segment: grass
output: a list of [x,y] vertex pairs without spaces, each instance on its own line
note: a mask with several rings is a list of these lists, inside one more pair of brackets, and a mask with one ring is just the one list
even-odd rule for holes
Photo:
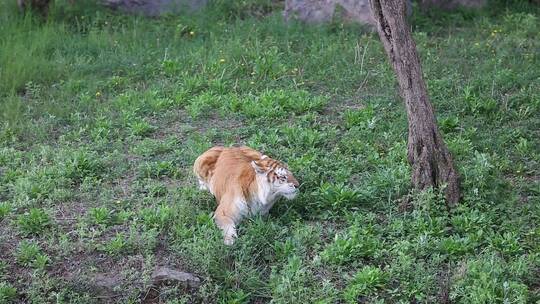
[[[539,9],[526,3],[493,3],[483,11],[414,12],[412,23],[428,87],[440,126],[462,178],[463,199],[454,210],[447,210],[438,191],[412,192],[406,155],[406,116],[396,88],[394,76],[376,35],[358,27],[337,22],[321,26],[283,23],[278,8],[263,1],[244,1],[233,4],[219,0],[200,15],[149,19],[112,13],[83,2],[72,5],[57,0],[46,23],[34,17],[17,14],[14,2],[0,4],[0,303],[61,303],[139,302],[150,289],[150,275],[156,265],[168,265],[200,276],[203,285],[195,290],[172,285],[160,287],[160,299],[167,303],[292,303],[356,303],[436,303],[534,303],[540,300],[540,102]],[[277,203],[268,217],[248,219],[240,226],[238,243],[226,248],[211,216],[216,204],[209,194],[199,192],[190,168],[196,156],[215,144],[247,144],[288,163],[302,185],[297,200]],[[118,286],[109,291],[97,282],[101,277],[113,278]]]

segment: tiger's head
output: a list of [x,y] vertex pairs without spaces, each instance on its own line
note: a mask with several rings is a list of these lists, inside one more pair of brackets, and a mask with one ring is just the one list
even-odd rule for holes
[[260,160],[251,161],[251,164],[257,174],[258,180],[265,184],[264,186],[267,187],[270,196],[278,198],[276,197],[282,196],[290,200],[294,199],[298,193],[299,183],[289,170],[286,165],[265,155],[263,155]]

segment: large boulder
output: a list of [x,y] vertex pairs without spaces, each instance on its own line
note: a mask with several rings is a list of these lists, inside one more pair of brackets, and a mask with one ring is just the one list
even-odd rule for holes
[[432,7],[436,7],[442,9],[450,10],[458,7],[477,8],[481,8],[486,4],[486,0],[420,0],[420,4],[422,8],[427,9]]
[[369,0],[286,0],[283,14],[285,19],[288,20],[295,18],[301,21],[309,23],[319,23],[328,22],[332,20],[336,14],[336,11],[341,11],[341,17],[347,20],[358,22],[362,24],[375,25],[371,12]]
[[[294,18],[307,23],[321,23],[331,21],[334,17],[338,17],[345,21],[354,22],[367,25],[374,27],[376,24],[371,11],[369,0],[285,0],[285,8],[283,13],[284,17],[287,21]],[[407,14],[412,15],[412,4],[411,0],[407,0]],[[467,1],[465,0],[455,0],[458,1]]]

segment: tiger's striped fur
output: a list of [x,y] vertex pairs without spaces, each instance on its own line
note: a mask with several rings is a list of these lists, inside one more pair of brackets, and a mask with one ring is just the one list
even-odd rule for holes
[[194,173],[198,179],[200,189],[209,191],[215,196],[218,206],[214,213],[214,219],[218,227],[223,231],[225,244],[232,245],[237,235],[236,226],[245,216],[257,214],[267,214],[277,199],[284,197],[292,200],[298,192],[299,183],[284,164],[248,147],[225,147],[217,146],[208,150],[196,159],[193,169]]

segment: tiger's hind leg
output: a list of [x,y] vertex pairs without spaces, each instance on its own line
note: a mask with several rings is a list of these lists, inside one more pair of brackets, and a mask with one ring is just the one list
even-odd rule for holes
[[218,206],[215,211],[214,215],[214,219],[218,227],[222,230],[224,239],[224,243],[227,245],[233,245],[237,237],[237,233],[236,226],[242,219],[246,215],[247,211],[247,207],[243,199],[241,199],[229,193],[224,196],[221,199]]
[[202,180],[199,178],[198,177],[199,190],[204,191],[209,191],[209,189],[207,183]]
[[222,231],[225,245],[233,245],[236,238],[237,238],[236,225],[234,221],[231,217],[220,211],[218,206],[214,215],[214,219],[217,225]]

